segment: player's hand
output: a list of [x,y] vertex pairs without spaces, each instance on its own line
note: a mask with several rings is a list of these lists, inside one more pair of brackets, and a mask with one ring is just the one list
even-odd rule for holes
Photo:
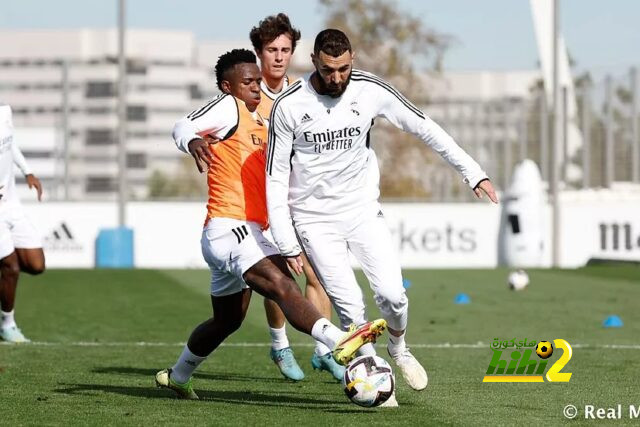
[[193,156],[199,172],[202,173],[208,170],[214,160],[210,150],[209,145],[219,142],[220,140],[210,135],[207,135],[202,138],[196,138],[189,142],[188,147],[189,153]]
[[473,191],[480,200],[483,196],[483,193],[487,195],[492,202],[496,204],[499,202],[491,181],[487,179],[485,179],[478,184]]
[[295,256],[284,257],[289,267],[295,274],[299,276],[303,273],[303,264],[302,257],[299,255]]
[[41,201],[42,194],[43,192],[41,183],[39,179],[32,174],[28,174],[27,176],[26,174],[26,181],[28,185],[29,189],[30,189],[35,187],[37,194],[38,201]]

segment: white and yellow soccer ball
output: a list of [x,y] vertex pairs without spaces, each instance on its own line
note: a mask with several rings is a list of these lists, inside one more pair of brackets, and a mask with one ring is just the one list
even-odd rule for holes
[[351,361],[345,371],[343,378],[343,384],[346,395],[351,401],[360,406],[367,407],[372,407],[379,406],[390,398],[394,391],[395,383],[395,379],[391,367],[388,362],[377,356],[360,356]]
[[529,276],[524,270],[520,269],[510,273],[508,277],[508,285],[511,290],[519,291],[524,290],[528,286],[529,282]]

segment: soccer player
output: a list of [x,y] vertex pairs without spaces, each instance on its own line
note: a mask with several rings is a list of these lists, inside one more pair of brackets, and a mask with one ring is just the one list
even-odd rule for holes
[[[261,101],[257,108],[258,113],[265,118],[269,117],[274,100],[289,86],[288,68],[300,36],[300,31],[293,27],[287,14],[281,13],[274,16],[268,16],[250,31],[250,39],[260,63],[262,81],[260,85],[261,93]],[[276,303],[269,299],[263,299],[272,342],[270,356],[285,377],[294,380],[304,379],[304,374],[298,365],[291,350],[286,332],[284,315]],[[306,298],[311,301],[324,317],[331,318],[331,303],[308,262],[303,258],[303,269],[306,279]],[[343,377],[344,367],[336,363],[331,354],[330,349],[317,340],[311,362],[313,368],[327,371],[340,381]]]
[[[173,131],[174,140],[179,149],[192,155],[200,172],[207,170],[209,200],[207,206],[207,214],[201,240],[203,256],[211,270],[211,297],[213,316],[195,328],[176,363],[170,368],[156,373],[156,386],[172,389],[181,398],[198,399],[192,387],[192,373],[224,339],[238,329],[244,319],[253,290],[277,303],[293,327],[312,336],[333,350],[334,359],[343,364],[348,362],[362,345],[374,340],[386,328],[386,322],[382,319],[371,322],[346,334],[321,315],[310,302],[303,297],[284,260],[265,232],[268,226],[265,187],[265,148],[267,136],[266,122],[255,110],[260,101],[260,84],[262,80],[255,55],[248,50],[240,49],[226,53],[219,58],[215,70],[218,86],[223,93],[177,122]],[[214,142],[205,140],[208,135],[212,135]]]
[[[425,389],[428,381],[426,371],[406,347],[405,338],[408,316],[408,303],[402,283],[400,263],[379,202],[379,171],[370,145],[369,134],[375,118],[384,117],[397,127],[413,134],[435,150],[459,172],[479,198],[485,192],[490,200],[497,203],[495,192],[487,176],[476,162],[458,146],[450,136],[388,83],[372,74],[352,69],[353,54],[350,42],[344,33],[338,30],[330,29],[318,33],[311,58],[316,71],[293,84],[275,101],[270,118],[267,164],[267,202],[272,234],[280,251],[293,271],[300,272],[303,262],[300,255],[304,251],[331,299],[343,325],[351,323],[364,324],[366,320],[363,296],[349,263],[348,250],[358,260],[375,294],[375,301],[388,325],[390,334],[387,349],[408,384],[416,390]],[[375,352],[372,345],[360,350],[366,354]]]
[[20,271],[35,275],[42,273],[45,268],[45,259],[40,235],[26,216],[15,189],[14,162],[25,175],[29,188],[36,188],[38,200],[41,201],[42,189],[40,181],[30,170],[23,155],[17,146],[13,138],[12,112],[10,106],[0,103],[0,311],[0,339],[9,342],[18,343],[29,342],[18,327],[15,321],[15,303],[18,280]]

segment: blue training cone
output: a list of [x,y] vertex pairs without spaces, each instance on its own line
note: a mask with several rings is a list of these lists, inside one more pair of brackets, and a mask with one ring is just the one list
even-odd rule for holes
[[454,301],[455,304],[467,304],[471,303],[471,299],[470,298],[467,294],[463,293],[460,293],[455,296]]
[[407,289],[411,286],[411,281],[408,279],[403,279],[403,286],[406,290]]
[[606,328],[619,328],[623,327],[623,322],[619,316],[615,315],[609,315],[603,322],[603,326]]

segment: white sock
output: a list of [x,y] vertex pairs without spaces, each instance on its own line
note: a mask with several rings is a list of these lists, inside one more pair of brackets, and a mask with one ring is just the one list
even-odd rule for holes
[[272,350],[280,350],[286,348],[290,346],[286,332],[286,325],[282,325],[284,326],[280,328],[269,328],[272,342]]
[[318,356],[323,356],[331,352],[331,349],[321,342],[317,340],[315,342],[315,346],[314,353]]
[[9,312],[0,311],[1,323],[1,327],[4,328],[9,328],[17,325],[15,324],[14,313],[15,310],[13,310]]
[[185,344],[185,346],[182,353],[176,363],[171,369],[171,378],[176,382],[180,384],[184,384],[189,381],[193,373],[197,368],[207,357],[200,357],[193,354]]
[[330,321],[325,318],[320,318],[315,323],[312,328],[311,334],[314,339],[321,342],[326,346],[331,349],[335,348],[336,344],[342,339],[345,333],[332,324]]
[[358,356],[375,356],[376,352],[374,347],[372,343],[367,343],[360,347],[360,348],[357,353]]
[[399,337],[389,334],[388,350],[390,355],[393,357],[400,354],[406,350],[405,335],[405,331]]

